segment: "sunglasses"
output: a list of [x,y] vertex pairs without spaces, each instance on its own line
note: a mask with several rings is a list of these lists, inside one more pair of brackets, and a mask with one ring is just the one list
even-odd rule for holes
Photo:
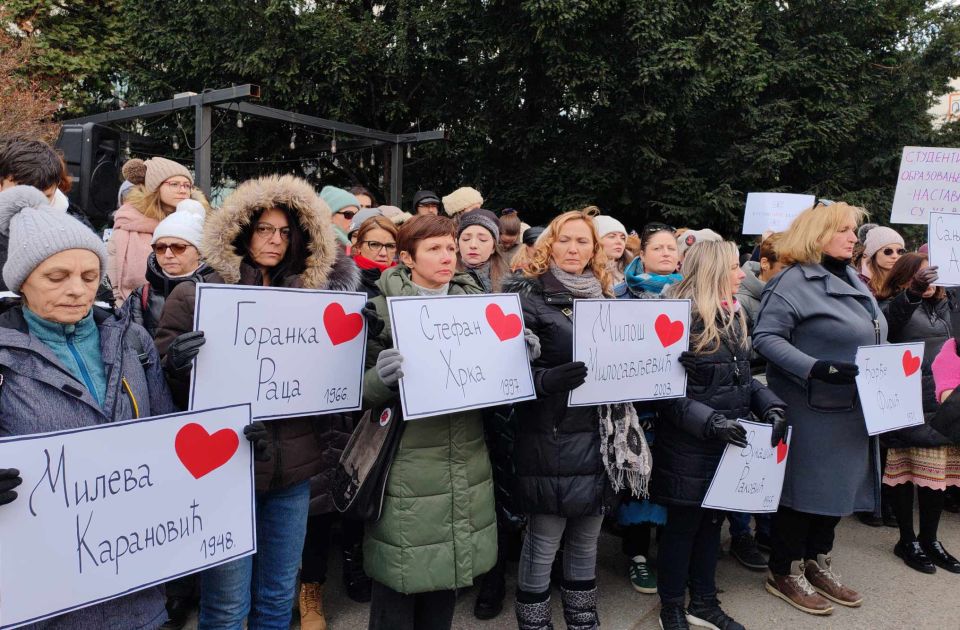
[[903,248],[891,248],[889,247],[882,250],[882,253],[886,256],[890,256],[895,253],[901,256],[905,254],[906,250]]
[[151,245],[154,252],[157,256],[163,256],[168,249],[176,256],[182,255],[190,245],[180,243],[174,244],[158,244]]
[[353,218],[357,213],[358,212],[352,211],[343,211],[336,214],[341,214],[342,216],[348,220],[352,220]]
[[644,235],[648,235],[663,231],[674,232],[676,231],[675,228],[664,223],[651,223],[644,226],[642,231]]

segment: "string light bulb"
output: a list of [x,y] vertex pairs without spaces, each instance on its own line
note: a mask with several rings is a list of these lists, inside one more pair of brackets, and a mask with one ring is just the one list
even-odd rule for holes
[[176,136],[174,136],[172,140],[172,147],[175,151],[180,149],[178,140]]
[[336,136],[334,135],[331,141],[330,150],[331,154],[336,154],[337,150],[337,147]]
[[375,164],[374,155],[374,153],[375,152],[371,151],[369,162],[369,164],[372,168]]
[[242,115],[238,113],[237,115],[236,126],[238,129],[242,129],[244,125]]
[[290,150],[295,150],[296,148],[296,133],[294,130],[291,135],[289,146]]
[[406,150],[406,157],[407,159],[411,159],[412,155],[411,145],[408,144]]

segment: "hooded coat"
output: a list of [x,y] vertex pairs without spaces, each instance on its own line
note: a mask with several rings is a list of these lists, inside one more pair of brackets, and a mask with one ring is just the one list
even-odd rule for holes
[[[207,263],[214,271],[204,281],[214,283],[262,286],[262,272],[239,254],[237,239],[259,209],[282,206],[295,213],[306,234],[309,252],[303,273],[285,279],[283,286],[296,288],[356,291],[359,286],[359,273],[354,263],[339,250],[333,235],[329,209],[307,182],[292,176],[273,176],[244,182],[219,210],[205,220],[201,251]],[[285,488],[314,477],[311,513],[333,512],[331,489],[333,471],[352,432],[354,420],[349,415],[329,414],[269,421],[265,423],[271,437],[273,457],[268,461],[255,463],[256,491],[260,493]],[[180,283],[169,296],[160,319],[156,337],[157,346],[165,362],[170,345],[177,336],[193,330],[195,291],[194,283]],[[189,371],[167,376],[176,400],[185,405],[188,397]]]
[[186,276],[173,278],[166,275],[159,265],[155,254],[151,253],[148,257],[146,275],[147,282],[133,291],[124,303],[122,309],[130,313],[132,321],[144,327],[151,336],[155,336],[159,322],[166,300],[177,285],[184,282],[194,283],[201,282],[213,273],[213,269],[203,263],[191,274]]

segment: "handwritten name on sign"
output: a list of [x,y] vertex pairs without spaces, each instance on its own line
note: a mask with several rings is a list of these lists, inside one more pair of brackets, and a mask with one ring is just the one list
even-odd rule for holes
[[689,334],[690,302],[686,300],[657,300],[575,300],[573,311],[574,337],[573,361],[584,361],[588,370],[585,383],[569,393],[569,406],[577,406],[683,397],[686,386],[686,372],[676,358],[688,348]]
[[815,196],[799,194],[750,192],[747,196],[742,233],[746,235],[761,234],[766,231],[780,232],[787,229],[799,213],[813,206],[815,202]]
[[514,294],[483,295],[388,298],[394,346],[403,356],[403,376],[400,381],[401,402],[405,420],[411,420],[452,412],[486,407],[536,398],[524,339],[522,313],[518,296]]
[[858,347],[855,361],[859,368],[856,384],[864,415],[868,434],[875,435],[896,429],[923,424],[924,420],[922,405],[922,365],[924,357],[924,343],[890,344]]
[[8,438],[0,441],[0,459],[5,467],[18,468],[23,479],[17,500],[0,508],[0,629],[13,628],[75,610],[255,553],[254,488],[251,450],[241,431],[251,421],[249,404],[130,421],[47,434]]
[[937,286],[960,286],[960,214],[938,213],[930,213],[927,237],[929,264],[939,267]]
[[903,150],[892,209],[891,223],[916,224],[928,224],[928,214],[934,212],[960,213],[960,148],[913,147],[907,146]]
[[701,507],[721,510],[754,513],[774,512],[778,509],[785,473],[787,457],[793,429],[788,429],[786,440],[781,442],[775,447],[770,446],[772,431],[771,425],[740,419],[747,432],[748,447],[743,448],[728,444],[724,451]]
[[360,312],[367,300],[364,294],[295,289],[209,284],[200,283],[197,287],[194,329],[204,331],[206,341],[196,360],[192,374],[190,409],[245,403],[252,404],[253,418],[263,420],[357,410],[361,407],[366,338],[365,321]]

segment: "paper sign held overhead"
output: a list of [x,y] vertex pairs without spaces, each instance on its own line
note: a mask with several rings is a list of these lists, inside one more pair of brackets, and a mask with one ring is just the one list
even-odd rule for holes
[[8,438],[0,441],[0,459],[5,467],[18,468],[23,479],[17,500],[0,507],[0,540],[3,546],[0,567],[0,629],[14,628],[94,604],[255,553],[254,484],[250,443],[241,435],[250,420],[249,404],[103,425],[41,435]]
[[939,267],[937,286],[960,286],[960,214],[944,213],[930,213],[927,239],[929,265]]
[[532,375],[524,341],[522,313],[519,297],[513,293],[476,295],[428,297],[388,297],[394,347],[403,355],[403,376],[400,381],[401,402],[405,420],[411,420],[443,414],[504,404],[535,398]]
[[875,435],[901,428],[923,424],[924,420],[922,404],[922,365],[924,358],[924,343],[889,344],[858,347],[855,361],[859,369],[856,384],[864,415],[868,435]]
[[273,288],[199,283],[197,289],[194,329],[204,331],[206,341],[194,363],[189,406],[194,409],[230,404],[251,403],[254,419],[263,420],[357,410],[361,407],[366,337],[365,321],[360,312],[367,300],[365,294],[282,288]]
[[762,234],[767,231],[779,232],[787,229],[798,214],[814,205],[816,199],[814,195],[781,193],[751,192],[747,197],[742,233],[746,235]]
[[933,212],[960,213],[960,148],[916,147],[906,146],[903,150],[891,214],[891,223],[912,224],[927,224],[929,215]]
[[569,406],[579,406],[682,397],[685,393],[686,372],[676,358],[688,348],[689,336],[690,302],[686,300],[624,300],[592,299],[574,301],[573,315],[574,333],[573,360],[585,362],[588,371],[585,383],[569,393]]
[[775,447],[770,446],[772,431],[772,425],[740,419],[747,432],[748,447],[743,448],[728,444],[725,448],[720,463],[702,504],[703,508],[752,513],[768,513],[777,511],[782,490],[792,434],[792,429],[788,428],[787,437]]

